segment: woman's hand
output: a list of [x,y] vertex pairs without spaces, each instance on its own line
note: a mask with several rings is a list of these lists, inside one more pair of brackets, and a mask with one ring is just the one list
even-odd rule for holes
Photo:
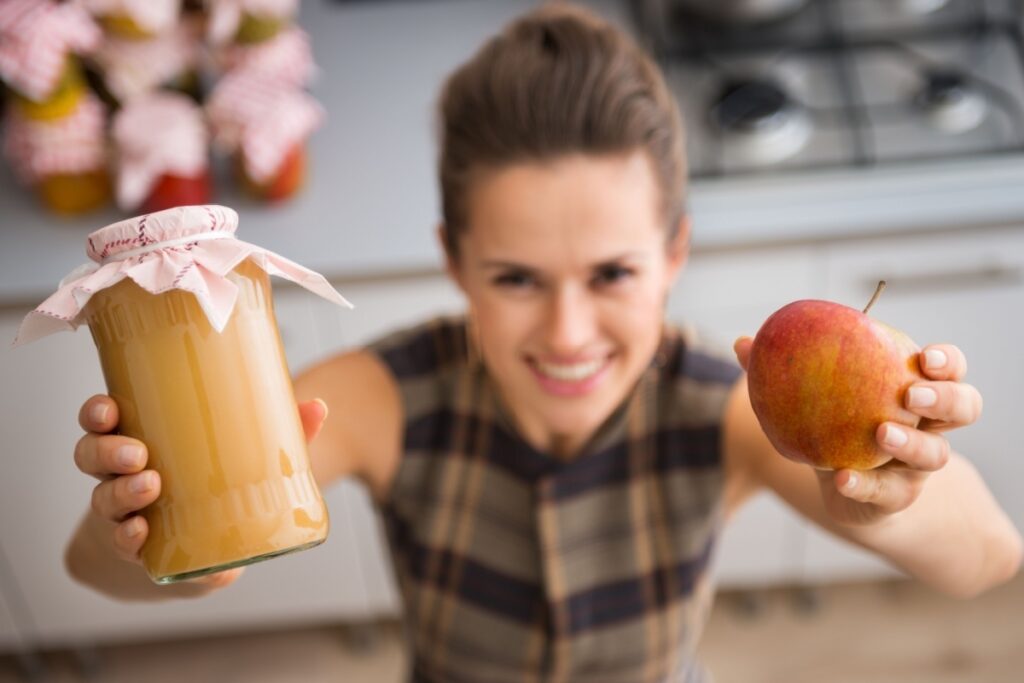
[[[140,551],[148,536],[148,522],[139,512],[159,498],[161,487],[160,475],[154,470],[146,468],[148,455],[145,444],[129,437],[111,434],[116,428],[119,417],[117,405],[109,396],[97,395],[87,400],[80,410],[79,421],[86,434],[77,443],[74,452],[75,465],[83,472],[101,481],[93,490],[91,505],[94,514],[108,524],[115,552],[124,561],[141,565]],[[307,441],[312,440],[319,431],[328,411],[322,400],[314,400],[298,405]],[[213,589],[231,585],[242,573],[244,568],[235,568],[188,581]]]
[[[845,469],[834,471],[816,470],[826,509],[835,521],[845,524],[873,524],[907,508],[918,498],[929,475],[945,466],[950,456],[950,446],[942,432],[972,424],[981,415],[982,399],[976,387],[961,382],[968,368],[963,353],[953,345],[931,345],[921,350],[920,365],[928,381],[920,381],[910,387],[904,399],[907,408],[923,418],[916,429],[889,422],[881,423],[876,430],[876,439],[881,449],[893,456],[893,460],[876,469],[864,471]],[[752,341],[751,337],[740,337],[733,346],[741,366],[746,370]]]

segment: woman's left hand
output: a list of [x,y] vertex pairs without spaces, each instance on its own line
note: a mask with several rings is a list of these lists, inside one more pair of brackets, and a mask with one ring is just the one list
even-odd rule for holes
[[[907,508],[918,498],[929,475],[945,466],[950,456],[950,445],[942,433],[977,421],[982,409],[982,397],[975,387],[961,382],[967,370],[965,355],[955,346],[941,344],[924,347],[920,356],[920,367],[927,380],[911,385],[904,398],[906,407],[923,418],[916,429],[890,422],[879,424],[875,436],[881,449],[893,456],[893,460],[878,468],[865,471],[845,469],[834,471],[816,470],[826,509],[834,520],[843,524],[873,524]],[[741,365],[746,369],[752,340],[749,336],[738,339],[734,348]]]

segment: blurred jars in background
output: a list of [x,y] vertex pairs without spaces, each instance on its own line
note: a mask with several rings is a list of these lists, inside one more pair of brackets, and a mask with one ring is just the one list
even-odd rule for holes
[[105,110],[87,88],[76,56],[94,51],[101,41],[101,32],[86,12],[76,4],[59,4],[50,0],[6,0],[0,4],[0,76],[12,94],[4,135],[4,151],[19,178],[37,192],[43,204],[60,214],[78,214],[98,208],[108,201],[110,194],[104,140]]
[[177,24],[182,8],[182,0],[80,0],[86,9],[95,17],[107,35],[122,39],[143,40],[151,39],[167,32]]
[[110,197],[110,183],[107,168],[107,153],[105,141],[105,111],[103,106],[92,94],[85,94],[71,114],[60,119],[41,121],[31,119],[19,113],[16,107],[9,112],[4,138],[4,153],[20,180],[36,191],[44,205],[59,214],[74,215],[95,209],[107,203]]
[[208,34],[211,42],[216,45],[224,45],[230,43],[253,45],[273,39],[291,25],[299,5],[299,0],[208,0],[209,13]]
[[149,213],[179,206],[208,204],[212,195],[212,183],[208,155],[208,136],[200,108],[189,98],[178,93],[156,91],[131,100],[114,116],[112,130],[117,170],[116,197],[119,206],[123,211]]
[[324,115],[322,108],[308,93],[292,85],[249,70],[233,72],[222,78],[212,93],[206,107],[216,145],[233,156],[237,176],[243,189],[252,196],[268,201],[278,201],[291,197],[303,186],[307,171],[306,141],[322,122]]
[[200,22],[192,15],[183,15],[181,0],[82,0],[104,29],[104,39],[93,55],[98,77],[98,88],[112,106],[119,106],[136,97],[160,88],[170,88],[187,94],[198,102],[201,98],[199,73],[200,45],[203,29]]

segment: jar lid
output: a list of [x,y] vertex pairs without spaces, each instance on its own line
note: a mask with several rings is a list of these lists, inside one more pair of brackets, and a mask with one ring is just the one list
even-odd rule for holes
[[100,17],[105,16],[124,15],[131,19],[138,27],[153,34],[159,34],[175,25],[180,15],[182,0],[84,0],[84,6],[94,15]]
[[3,142],[4,154],[21,180],[30,185],[47,176],[64,173],[70,174],[88,172],[107,167],[107,152],[104,136],[106,110],[100,101],[89,93],[80,100],[71,114],[60,119],[49,121],[38,121],[27,118],[15,109],[9,111]]
[[288,19],[296,13],[299,5],[299,0],[210,0],[209,7],[210,14],[208,34],[212,43],[219,44],[228,41],[235,35],[241,23],[242,15],[247,14],[255,17],[275,19]]
[[102,70],[104,82],[112,94],[122,103],[152,91],[198,65],[200,57],[199,44],[193,39],[191,27],[183,23],[153,38],[142,40],[108,37],[96,51],[92,58]]
[[325,116],[323,109],[312,96],[295,86],[251,70],[229,73],[217,84],[206,105],[215,143],[227,152],[240,151],[246,172],[256,183],[261,184],[271,181],[294,146],[304,141],[320,126]]
[[[127,211],[137,208],[150,193],[161,176],[168,175],[190,178],[200,175],[208,167],[207,148],[208,136],[200,108],[188,97],[177,93],[158,91],[132,100],[113,117],[112,135],[117,151],[117,199],[120,207]],[[153,131],[160,131],[160,135],[153,135]]]
[[52,95],[64,70],[67,56],[71,52],[86,53],[96,48],[103,36],[86,11],[74,3],[58,4],[52,0],[4,0],[0,5],[0,77],[21,94],[36,102],[42,102]]
[[267,40],[253,44],[230,44],[219,51],[219,60],[227,71],[236,72],[244,70],[256,72],[268,78],[301,88],[309,85],[317,74],[317,69],[313,57],[308,34],[301,28],[294,26]]
[[248,259],[269,274],[285,278],[337,305],[352,307],[321,275],[270,251],[234,238],[239,216],[234,210],[217,204],[173,208],[120,221],[92,233],[87,240],[87,254],[93,261],[74,270],[60,283],[59,290],[24,318],[13,344],[17,346],[61,330],[74,330],[81,324],[83,311],[90,298],[97,292],[112,286],[127,277],[153,295],[179,289],[193,293],[214,329],[221,332],[230,318],[238,293],[238,287],[226,277],[241,262]]

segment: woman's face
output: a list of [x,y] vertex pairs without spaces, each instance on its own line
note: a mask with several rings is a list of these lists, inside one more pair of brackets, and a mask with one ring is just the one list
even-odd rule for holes
[[659,344],[665,298],[686,255],[686,230],[667,248],[665,227],[659,211],[659,190],[648,156],[641,151],[621,156],[569,156],[550,163],[520,163],[484,175],[475,182],[467,205],[468,229],[460,238],[458,261],[449,268],[467,297],[481,357],[524,436],[537,448],[567,456],[577,450],[623,400],[652,358]]

